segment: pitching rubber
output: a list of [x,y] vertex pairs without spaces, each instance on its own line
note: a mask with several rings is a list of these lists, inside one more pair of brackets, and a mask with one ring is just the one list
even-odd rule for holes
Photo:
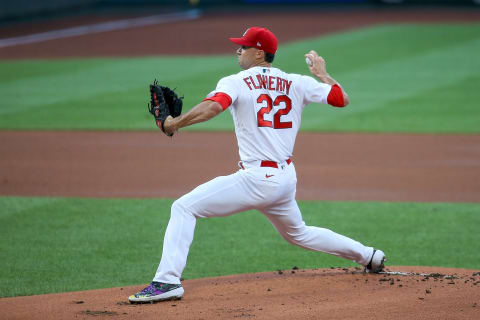
[[184,293],[184,291],[183,287],[180,287],[175,289],[159,295],[148,297],[139,298],[133,297],[129,297],[130,304],[131,303],[150,303],[169,300],[181,300],[182,297]]

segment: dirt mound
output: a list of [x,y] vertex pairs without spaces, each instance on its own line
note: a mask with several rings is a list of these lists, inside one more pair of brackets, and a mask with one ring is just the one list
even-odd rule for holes
[[[3,317],[10,319],[86,319],[94,317],[98,318],[177,319],[234,319],[238,318],[271,319],[317,319],[321,318],[336,319],[474,319],[480,318],[480,272],[472,270],[429,267],[388,267],[389,274],[365,274],[358,268],[345,268],[302,270],[294,269],[281,271],[189,280],[184,280],[185,295],[181,301],[169,301],[152,304],[130,305],[126,297],[144,287],[140,286],[0,299],[0,307]],[[416,275],[393,275],[394,271],[409,272],[416,272]]]

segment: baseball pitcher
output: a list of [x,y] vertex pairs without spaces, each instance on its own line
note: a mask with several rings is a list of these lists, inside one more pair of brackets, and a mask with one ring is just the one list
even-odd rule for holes
[[237,52],[238,63],[243,71],[220,79],[215,89],[201,102],[181,116],[181,100],[175,95],[154,83],[150,88],[151,94],[150,112],[154,115],[157,126],[169,137],[181,128],[208,120],[228,109],[233,117],[240,158],[238,171],[228,176],[221,176],[199,186],[173,203],[169,222],[165,233],[162,258],[152,283],[141,291],[129,297],[131,303],[180,299],[184,292],[180,279],[186,264],[188,252],[193,238],[197,218],[222,217],[249,210],[256,209],[266,216],[282,237],[290,243],[308,249],[323,252],[354,261],[364,266],[368,272],[379,272],[384,268],[385,254],[381,251],[364,245],[356,241],[327,229],[305,225],[295,198],[297,181],[295,167],[291,159],[297,133],[300,127],[302,110],[311,102],[326,104],[336,107],[345,107],[349,102],[349,98],[342,86],[327,73],[325,61],[313,50],[305,54],[309,70],[316,77],[287,73],[272,66],[277,48],[277,39],[271,31],[265,28],[251,27],[239,38],[229,38],[234,43],[239,45]]

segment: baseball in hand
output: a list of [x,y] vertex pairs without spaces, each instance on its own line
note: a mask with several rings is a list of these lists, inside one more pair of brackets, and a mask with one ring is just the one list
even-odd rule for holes
[[309,57],[306,57],[305,60],[308,66],[309,64],[310,68],[313,64],[313,63]]

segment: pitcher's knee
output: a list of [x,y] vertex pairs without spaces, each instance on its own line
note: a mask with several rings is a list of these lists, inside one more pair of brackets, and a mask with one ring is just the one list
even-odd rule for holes
[[308,236],[306,230],[304,232],[303,230],[299,232],[287,232],[284,234],[282,234],[283,238],[288,242],[295,245],[302,246],[302,244],[306,242]]
[[194,213],[192,212],[191,208],[188,204],[183,198],[178,198],[180,199],[175,200],[172,205],[171,208],[171,215],[183,215],[193,217],[195,217]]

